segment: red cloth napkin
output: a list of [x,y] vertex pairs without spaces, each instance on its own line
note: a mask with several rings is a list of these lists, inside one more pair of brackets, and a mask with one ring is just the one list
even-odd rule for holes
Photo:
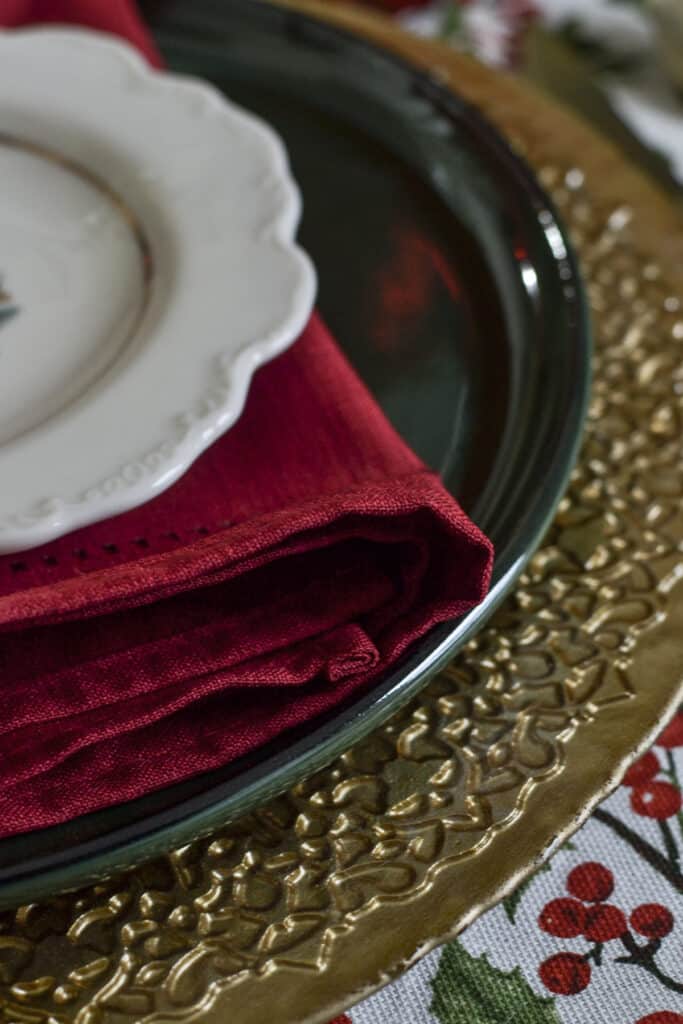
[[[341,354],[316,315],[293,348],[257,373],[242,419],[173,488],[145,506],[26,553],[0,558],[0,834],[6,835],[52,824],[141,794],[228,762],[290,727],[305,722],[388,669],[415,639],[435,624],[465,612],[486,594],[492,562],[491,546],[438,481],[397,436]],[[0,24],[29,18],[78,20],[129,36],[153,59],[155,54],[133,9],[121,2],[20,3],[0,0]]]

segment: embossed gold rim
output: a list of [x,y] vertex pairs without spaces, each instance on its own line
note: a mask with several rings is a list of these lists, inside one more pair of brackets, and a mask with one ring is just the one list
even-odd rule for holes
[[5,1020],[106,1024],[113,1020],[309,1024],[325,1021],[468,923],[508,890],[577,825],[647,743],[682,694],[683,578],[683,469],[681,451],[683,225],[668,203],[607,144],[558,107],[443,47],[409,38],[387,23],[364,13],[300,2],[295,6],[362,33],[429,68],[482,108],[533,164],[563,213],[584,264],[597,329],[595,384],[583,454],[549,535],[510,599],[458,660],[405,709],[325,771],[217,835],[97,887],[4,916],[3,938],[13,972],[0,986]]

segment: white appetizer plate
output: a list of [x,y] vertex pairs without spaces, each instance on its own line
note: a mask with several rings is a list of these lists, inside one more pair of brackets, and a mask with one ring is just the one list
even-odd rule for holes
[[312,310],[316,279],[310,262],[294,241],[301,205],[280,139],[263,122],[230,104],[213,88],[197,80],[154,71],[128,46],[92,32],[48,29],[0,33],[0,553],[27,549],[86,524],[135,507],[167,488],[240,415],[253,371],[294,342]]

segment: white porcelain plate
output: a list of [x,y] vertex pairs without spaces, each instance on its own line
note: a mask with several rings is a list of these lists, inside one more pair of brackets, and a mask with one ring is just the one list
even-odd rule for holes
[[288,346],[304,326],[314,302],[315,276],[309,260],[293,241],[301,207],[281,141],[266,124],[227,102],[216,90],[198,80],[152,71],[130,47],[91,32],[52,29],[0,33],[0,553],[27,549],[81,526],[139,505],[169,486],[241,413],[253,370]]

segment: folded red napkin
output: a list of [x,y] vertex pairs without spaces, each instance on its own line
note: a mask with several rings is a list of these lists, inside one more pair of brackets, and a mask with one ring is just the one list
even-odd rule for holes
[[[293,348],[257,373],[242,418],[173,488],[145,506],[26,553],[0,558],[0,836],[44,826],[141,794],[228,762],[290,727],[305,722],[388,669],[413,641],[436,623],[457,616],[481,600],[488,586],[492,547],[430,472],[395,434],[316,316]],[[0,23],[16,23],[20,17],[71,18],[120,32],[154,55],[133,9],[121,2],[20,3],[0,0]]]

